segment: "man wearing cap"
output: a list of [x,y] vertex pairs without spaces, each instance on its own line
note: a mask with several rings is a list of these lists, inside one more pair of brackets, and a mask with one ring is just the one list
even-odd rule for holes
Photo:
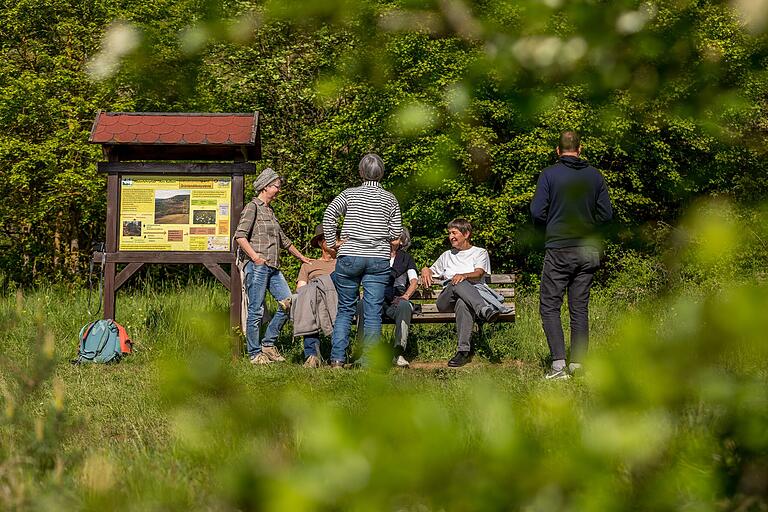
[[254,182],[254,189],[257,195],[243,209],[234,237],[239,247],[241,255],[238,259],[238,263],[244,275],[245,290],[248,298],[246,334],[248,356],[252,364],[268,364],[272,362],[285,360],[275,346],[278,335],[288,317],[282,309],[278,310],[267,327],[263,341],[260,344],[260,326],[264,311],[264,301],[267,290],[279,303],[291,297],[291,291],[280,269],[280,248],[287,249],[291,254],[305,263],[310,261],[293,244],[283,231],[270,205],[281,189],[282,180],[272,168],[265,168]]
[[[296,287],[297,291],[312,281],[324,275],[329,275],[334,271],[336,263],[336,251],[328,248],[324,238],[323,228],[322,224],[318,224],[315,229],[315,234],[310,243],[311,247],[320,248],[322,252],[321,258],[317,259],[313,259],[301,265],[298,276]],[[308,368],[317,368],[321,366],[321,361],[319,349],[319,332],[316,333],[304,335],[304,351],[305,361],[304,366]]]

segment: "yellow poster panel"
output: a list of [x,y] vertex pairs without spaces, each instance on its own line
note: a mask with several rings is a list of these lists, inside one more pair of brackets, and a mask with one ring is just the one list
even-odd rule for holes
[[172,177],[122,176],[120,187],[120,227],[119,250],[162,251],[230,251],[231,177]]

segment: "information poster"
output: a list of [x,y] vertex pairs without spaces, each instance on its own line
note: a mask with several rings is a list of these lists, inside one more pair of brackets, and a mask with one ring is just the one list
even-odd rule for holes
[[173,177],[123,176],[121,180],[120,209],[120,228],[119,249],[126,251],[230,251],[231,177]]

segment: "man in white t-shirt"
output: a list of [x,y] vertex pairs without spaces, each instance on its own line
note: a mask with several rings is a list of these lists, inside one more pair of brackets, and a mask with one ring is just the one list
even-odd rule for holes
[[424,267],[421,271],[422,283],[429,288],[435,281],[442,281],[445,286],[436,300],[437,309],[441,312],[455,312],[458,338],[458,352],[447,364],[451,367],[460,367],[471,361],[471,345],[470,340],[474,321],[491,322],[498,317],[499,312],[488,304],[481,296],[474,284],[482,281],[484,276],[491,273],[489,256],[487,250],[471,245],[472,226],[466,219],[455,219],[448,223],[448,237],[452,248],[442,254],[431,267]]

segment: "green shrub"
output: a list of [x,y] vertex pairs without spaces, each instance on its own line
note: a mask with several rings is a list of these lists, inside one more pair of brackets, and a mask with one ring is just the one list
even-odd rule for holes
[[[255,368],[246,361],[230,359],[225,294],[218,287],[125,293],[121,303],[134,323],[137,353],[116,366],[70,366],[73,333],[83,319],[61,297],[64,291],[44,291],[2,300],[2,350],[0,385],[2,399],[0,507],[20,509],[53,508],[90,509],[135,508],[244,510],[431,509],[492,510],[503,508],[603,510],[764,509],[768,500],[765,488],[768,411],[765,371],[768,289],[747,274],[733,279],[671,281],[665,293],[650,298],[649,261],[627,252],[617,279],[594,291],[591,307],[592,343],[585,376],[561,383],[541,379],[546,348],[538,319],[536,294],[518,296],[518,323],[488,327],[488,345],[473,364],[455,372],[438,363],[421,369],[382,372],[307,370],[294,363]],[[725,250],[718,243],[742,239],[750,255],[745,225],[721,204],[699,207],[697,215],[675,229],[686,230],[688,244],[677,252],[679,267],[698,266],[702,275],[714,274],[742,260],[742,245]],[[451,326],[418,326],[414,335],[420,358],[445,360],[456,340]],[[145,311],[156,311],[164,319],[146,328]],[[640,291],[630,296],[618,293],[622,282]],[[300,351],[299,344],[283,337],[285,347]],[[84,292],[73,294],[75,308],[85,300]],[[94,388],[115,399],[95,400]],[[489,364],[487,357],[496,354],[501,364]]]

